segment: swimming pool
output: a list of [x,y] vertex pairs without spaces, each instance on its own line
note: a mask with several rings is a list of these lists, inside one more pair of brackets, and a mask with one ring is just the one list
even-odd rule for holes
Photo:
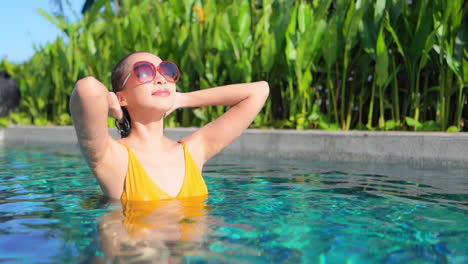
[[348,263],[468,263],[468,174],[466,168],[447,167],[413,168],[408,166],[382,163],[330,162],[302,159],[272,159],[255,156],[245,157],[225,155],[217,156],[204,167],[204,174],[210,193],[209,198],[190,201],[167,201],[149,205],[136,205],[123,208],[121,203],[104,199],[95,180],[81,157],[75,153],[56,152],[30,146],[26,147],[0,146],[0,262],[25,263],[86,263],[106,259],[120,263]]

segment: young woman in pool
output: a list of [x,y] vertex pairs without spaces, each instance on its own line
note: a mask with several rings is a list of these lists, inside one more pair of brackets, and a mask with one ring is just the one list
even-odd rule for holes
[[[104,85],[93,77],[85,77],[77,82],[70,100],[70,108],[79,143],[84,156],[95,175],[105,195],[126,201],[148,201],[175,198],[183,198],[208,195],[208,191],[201,175],[203,165],[240,135],[254,119],[264,105],[269,93],[269,86],[265,81],[250,83],[234,84],[187,93],[176,92],[176,84],[180,75],[177,66],[171,62],[163,61],[157,56],[148,52],[135,52],[124,57],[114,68],[112,75],[113,92],[109,92]],[[179,141],[175,141],[163,135],[164,117],[178,108],[207,106],[211,105],[226,105],[232,107],[220,117]],[[120,140],[114,140],[109,134],[107,124],[108,113],[119,121]]]

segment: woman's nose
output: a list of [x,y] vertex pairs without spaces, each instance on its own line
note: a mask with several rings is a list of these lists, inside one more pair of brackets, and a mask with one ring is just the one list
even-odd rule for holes
[[154,80],[154,83],[157,84],[162,85],[166,84],[167,80],[158,72],[157,71],[156,76]]

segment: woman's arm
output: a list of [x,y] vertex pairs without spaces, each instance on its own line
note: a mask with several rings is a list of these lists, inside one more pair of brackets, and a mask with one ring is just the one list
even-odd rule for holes
[[70,111],[73,119],[74,125],[80,146],[91,168],[95,169],[97,165],[103,158],[110,145],[111,138],[108,131],[107,121],[109,109],[109,100],[113,98],[104,85],[99,81],[93,77],[85,77],[77,82],[70,98]]
[[260,111],[269,95],[269,86],[267,82],[262,81],[260,82],[228,85],[214,88],[187,93],[178,94],[176,102],[178,108],[206,106],[213,105],[223,105],[232,106],[229,110],[217,119],[211,122],[183,140],[185,142],[189,143],[194,146],[195,155],[200,164],[203,164],[219,152],[228,145],[242,133],[251,123]]

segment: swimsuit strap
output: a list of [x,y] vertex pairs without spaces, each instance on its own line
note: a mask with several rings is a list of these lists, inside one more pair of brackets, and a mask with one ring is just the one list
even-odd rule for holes
[[208,191],[207,187],[200,170],[193,159],[185,143],[180,141],[177,141],[182,145],[184,149],[185,161],[185,175],[184,184],[180,192],[176,198],[188,197],[208,195]]

